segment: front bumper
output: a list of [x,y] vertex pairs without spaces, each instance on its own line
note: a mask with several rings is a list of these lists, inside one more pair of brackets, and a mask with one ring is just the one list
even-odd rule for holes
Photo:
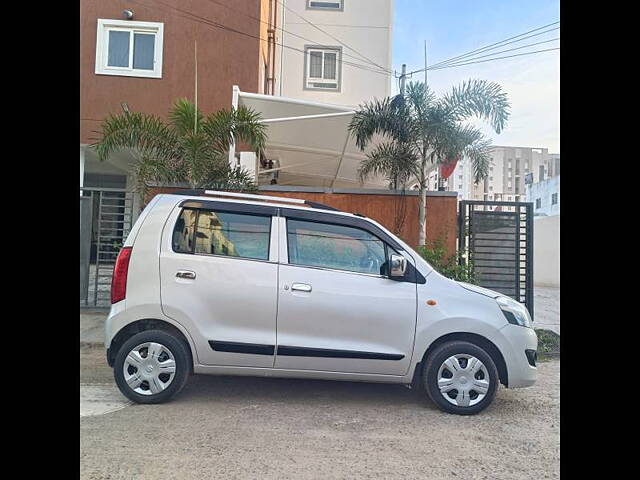
[[526,350],[537,352],[537,345],[538,341],[536,333],[533,329],[511,324],[508,324],[500,330],[507,342],[509,347],[503,350],[508,373],[508,388],[522,388],[530,386],[534,384],[537,378],[537,368],[531,362],[532,353]]

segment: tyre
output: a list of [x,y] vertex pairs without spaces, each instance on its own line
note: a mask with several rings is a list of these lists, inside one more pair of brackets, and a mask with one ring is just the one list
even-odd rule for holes
[[187,381],[190,371],[190,355],[184,343],[173,335],[162,330],[147,330],[134,335],[123,344],[116,355],[114,366],[114,375],[116,383],[122,393],[133,402],[144,404],[153,404],[165,402],[181,391]]
[[499,380],[497,369],[492,359],[486,351],[474,344],[463,341],[452,341],[439,346],[430,354],[425,363],[422,377],[424,388],[431,399],[441,409],[449,413],[464,415],[472,415],[484,410],[492,401],[498,386]]

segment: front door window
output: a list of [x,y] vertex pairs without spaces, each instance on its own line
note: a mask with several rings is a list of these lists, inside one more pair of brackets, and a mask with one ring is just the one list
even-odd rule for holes
[[318,267],[361,273],[377,275],[384,275],[386,264],[386,247],[382,241],[370,233],[360,229],[346,226],[288,219],[287,224],[287,237],[289,257],[289,264],[296,265]]

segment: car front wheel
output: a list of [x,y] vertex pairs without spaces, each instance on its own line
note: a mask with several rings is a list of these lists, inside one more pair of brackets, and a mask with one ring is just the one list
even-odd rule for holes
[[465,415],[475,414],[485,409],[492,401],[495,395],[499,381],[497,369],[491,357],[480,347],[469,342],[461,341],[452,341],[439,346],[430,354],[425,363],[423,373],[424,387],[430,398],[443,410],[450,413]]
[[114,375],[116,383],[123,394],[133,402],[147,404],[165,402],[182,390],[188,378],[190,370],[190,356],[184,343],[171,334],[160,330],[147,330],[133,336],[124,343],[117,353],[114,365]]

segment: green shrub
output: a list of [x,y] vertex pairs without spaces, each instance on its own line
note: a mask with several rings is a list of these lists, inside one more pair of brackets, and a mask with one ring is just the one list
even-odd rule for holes
[[552,357],[558,357],[560,353],[560,335],[548,329],[535,329],[538,339],[538,356],[540,360],[546,360]]
[[477,280],[472,261],[465,257],[466,253],[462,251],[450,256],[445,246],[443,239],[439,239],[430,245],[420,246],[415,249],[433,268],[441,274],[453,280],[476,284]]

